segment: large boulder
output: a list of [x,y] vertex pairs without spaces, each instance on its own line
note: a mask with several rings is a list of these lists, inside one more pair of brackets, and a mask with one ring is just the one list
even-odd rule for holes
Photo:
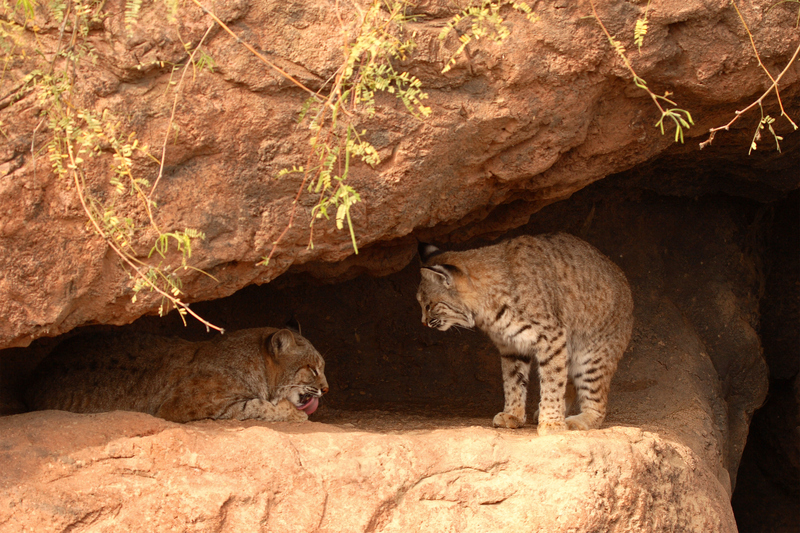
[[[433,116],[423,121],[408,114],[393,95],[379,95],[376,116],[358,121],[384,161],[374,169],[354,162],[350,182],[364,199],[353,208],[353,223],[362,254],[347,263],[339,263],[354,254],[348,233],[317,222],[313,248],[308,248],[313,195],[301,194],[298,205],[292,202],[301,187],[301,175],[276,177],[280,169],[307,162],[308,128],[295,122],[307,94],[263,63],[221,29],[194,3],[182,4],[173,23],[165,2],[146,3],[135,21],[126,27],[124,0],[108,0],[105,17],[88,26],[86,57],[71,78],[70,105],[117,119],[120,137],[132,132],[157,156],[169,130],[164,173],[155,192],[157,226],[164,232],[193,228],[206,232],[206,241],[195,244],[191,265],[214,275],[214,279],[190,270],[182,278],[187,302],[226,296],[250,284],[269,282],[294,265],[307,265],[326,278],[354,272],[389,273],[405,266],[414,252],[412,232],[427,238],[442,237],[466,226],[460,239],[522,224],[531,213],[602,178],[653,158],[672,144],[672,129],[663,136],[653,126],[660,115],[645,92],[637,88],[584,3],[539,2],[533,24],[507,6],[503,11],[512,35],[500,44],[487,39],[471,43],[447,75],[440,72],[458,46],[455,33],[443,42],[438,39],[441,28],[466,2],[422,1],[409,12],[419,17],[406,28],[418,45],[400,66],[421,78]],[[0,347],[24,346],[40,336],[53,336],[90,323],[124,324],[159,308],[161,297],[141,293],[133,303],[130,276],[110,247],[89,228],[73,183],[54,176],[46,153],[51,137],[34,94],[24,92],[21,101],[6,95],[0,105],[0,213]],[[649,30],[640,51],[632,44],[634,25],[647,6],[598,1],[598,13],[608,29],[626,45],[635,69],[657,93],[672,92],[679,107],[690,110],[698,123],[687,132],[687,148],[696,154],[710,127],[723,125],[770,85],[753,52],[748,34],[728,0],[672,0],[648,7]],[[342,34],[353,35],[357,10],[345,1],[336,10],[327,0],[275,1],[219,0],[207,6],[254,48],[314,91],[321,88],[341,63]],[[774,73],[784,69],[797,45],[792,4],[762,1],[740,5],[765,66]],[[16,92],[39,53],[54,54],[63,41],[63,27],[41,6],[29,32],[13,33],[17,60],[8,63],[3,79]],[[86,160],[86,185],[96,198],[106,198],[142,226],[147,217],[128,196],[114,198],[109,157]],[[184,43],[198,43],[210,26],[204,49],[216,60],[215,70],[191,70],[182,86],[172,129],[169,125],[175,99],[168,89],[180,74],[171,68],[188,60]],[[798,69],[790,68],[781,80],[784,108],[797,111]],[[738,152],[745,151],[759,118],[753,113],[733,126],[746,126],[745,140],[729,131],[718,134],[716,145],[736,137]],[[138,177],[155,181],[159,166],[134,153]],[[143,259],[153,244],[153,231],[137,233],[133,243]],[[269,266],[257,265],[288,227]],[[761,179],[779,188],[788,186],[766,173]],[[767,111],[777,116],[774,99],[767,99]],[[789,132],[788,123],[780,118],[774,127]],[[294,223],[289,227],[291,206],[298,206]],[[525,206],[507,207],[524,198]]]
[[366,430],[353,425],[228,423],[206,422],[178,425],[136,413],[88,415],[43,412],[0,419],[0,457],[6,466],[0,473],[0,522],[5,532],[86,530],[111,532],[136,530],[209,532],[266,531],[320,532],[495,531],[548,531],[658,532],[663,531],[730,532],[736,529],[724,487],[688,447],[650,432],[628,427],[537,438],[532,430],[502,431],[462,423],[433,429],[406,420],[402,431]]

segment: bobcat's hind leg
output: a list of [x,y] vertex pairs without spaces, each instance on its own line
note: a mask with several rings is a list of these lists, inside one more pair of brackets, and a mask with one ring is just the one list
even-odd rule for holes
[[503,412],[497,414],[493,420],[493,426],[502,427],[515,429],[524,426],[526,419],[525,411],[531,361],[530,356],[518,355],[502,355],[501,361],[504,386],[505,406]]
[[580,356],[572,373],[572,378],[575,386],[579,411],[576,415],[567,417],[566,422],[570,430],[586,430],[599,428],[605,419],[610,382],[616,369],[616,358],[612,357],[608,349],[590,350]]

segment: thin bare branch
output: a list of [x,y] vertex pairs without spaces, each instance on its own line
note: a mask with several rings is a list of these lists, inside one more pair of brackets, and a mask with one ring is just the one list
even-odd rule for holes
[[772,83],[775,90],[777,100],[781,110],[781,116],[785,117],[790,121],[796,130],[798,128],[786,113],[783,106],[782,101],[776,80],[775,79],[763,63],[760,57],[760,55],[755,44],[753,36],[744,18],[735,1],[736,0],[730,0],[743,25],[748,37],[759,65],[769,78]]
[[181,88],[187,71],[189,66],[194,64],[194,57],[215,25],[212,22],[195,48],[190,55],[188,60],[182,71],[180,79],[175,89],[175,95],[170,117],[164,137],[162,148],[158,175],[147,197],[146,206],[153,227],[157,229],[150,207],[153,195],[163,175],[166,154],[166,150],[171,128],[174,120]]
[[213,13],[204,6],[197,0],[191,1],[199,7],[237,41],[263,62],[282,76],[306,92],[316,97],[316,93],[297,80],[285,71],[270,61],[262,54],[250,45],[244,41],[228,26]]
[[[742,110],[737,110],[733,119],[723,126],[712,128],[709,131],[709,138],[698,145],[702,149],[709,145],[713,142],[716,132],[723,130],[728,130],[741,116],[757,106],[761,106],[765,98],[775,89],[777,89],[778,84],[783,77],[800,55],[800,45],[798,45],[792,57],[783,70],[778,76],[774,78],[772,85],[756,100]],[[796,130],[797,126],[789,119]]]
[[[176,307],[187,313],[199,321],[208,329],[214,329],[224,334],[224,329],[217,326],[206,320],[190,309],[189,305],[165,291],[148,279],[131,257],[115,245],[114,241],[105,232],[95,218],[86,202],[83,186],[78,169],[74,168],[72,172],[75,186],[78,193],[78,197],[87,216],[96,232],[117,255],[126,264],[135,272],[136,276],[142,280],[149,288],[168,300]],[[71,144],[68,141],[67,146],[70,161],[73,166],[77,166],[75,160]]]

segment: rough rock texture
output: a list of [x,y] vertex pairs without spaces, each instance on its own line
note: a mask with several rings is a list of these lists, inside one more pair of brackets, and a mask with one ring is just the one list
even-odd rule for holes
[[[300,184],[297,175],[274,180],[278,169],[305,162],[308,130],[294,121],[306,94],[270,70],[218,28],[211,31],[205,47],[218,64],[214,72],[193,72],[177,108],[175,135],[167,150],[165,174],[156,191],[157,218],[163,232],[192,227],[205,231],[207,240],[194,248],[193,264],[213,274],[219,282],[196,273],[183,278],[188,301],[206,300],[228,295],[249,284],[268,282],[292,266],[303,265],[327,278],[364,271],[383,274],[401,269],[413,255],[412,232],[427,238],[441,237],[465,226],[458,239],[520,225],[532,212],[610,174],[633,167],[664,151],[673,141],[652,127],[659,115],[649,98],[635,87],[583,2],[539,2],[534,6],[540,20],[533,25],[509,11],[510,38],[504,43],[472,45],[448,75],[439,72],[458,44],[455,35],[442,44],[437,37],[441,27],[457,9],[452,2],[419,2],[418,20],[407,27],[419,46],[404,66],[422,79],[434,115],[424,123],[408,115],[394,98],[380,97],[377,116],[361,123],[384,160],[375,170],[355,164],[351,182],[365,200],[354,209],[354,224],[363,254],[338,264],[353,253],[347,234],[327,225],[317,225],[314,250],[307,248],[312,197],[302,196],[298,216],[268,268],[255,266],[287,225],[289,208]],[[159,298],[142,296],[132,304],[129,278],[110,249],[88,229],[74,189],[49,172],[46,154],[47,127],[38,128],[40,109],[32,95],[12,103],[8,96],[30,64],[12,62],[4,75],[0,116],[5,133],[0,145],[0,347],[23,346],[42,336],[53,336],[90,323],[125,324],[159,307]],[[623,39],[638,73],[658,92],[672,91],[679,106],[690,110],[698,123],[688,133],[687,150],[696,151],[708,128],[723,124],[768,86],[740,20],[728,0],[670,0],[650,5],[648,36],[639,52],[632,43],[633,26],[646,4],[600,1],[597,9],[611,32]],[[108,17],[91,28],[88,39],[97,58],[92,68],[87,60],[76,74],[73,105],[111,114],[121,121],[120,131],[135,131],[144,144],[161,147],[172,106],[169,66],[187,60],[183,42],[197,42],[211,23],[198,7],[186,2],[171,25],[163,2],[146,4],[130,35],[124,27],[122,0],[107,1]],[[328,0],[275,1],[220,0],[209,4],[239,35],[314,90],[337,69],[341,39],[339,19]],[[775,74],[785,66],[798,43],[792,3],[757,0],[740,4],[765,65]],[[52,52],[61,38],[57,22],[38,13],[36,45]],[[106,164],[89,162],[87,184],[96,195],[113,196]],[[782,81],[785,108],[798,111],[798,69],[793,66]],[[341,1],[341,19],[350,32],[355,9]],[[153,179],[158,170],[142,156],[143,177]],[[151,245],[152,234],[136,237],[143,256]],[[22,43],[35,58],[33,36],[24,32]],[[751,135],[758,118],[737,122]],[[762,179],[782,191],[789,185]],[[529,202],[509,209],[518,198]],[[766,110],[776,116],[772,99]]]
[[[701,153],[696,143],[767,89],[766,77],[753,56],[748,36],[729,0],[664,0],[650,6],[650,30],[640,53],[629,40],[646,3],[598,2],[600,16],[630,50],[635,69],[659,93],[669,89],[698,122],[682,147],[652,128],[657,116],[650,100],[635,88],[591,17],[588,2],[536,2],[537,24],[508,13],[512,36],[504,44],[479,43],[445,76],[439,72],[457,43],[435,38],[455,4],[435,0],[419,2],[415,52],[403,65],[423,80],[434,115],[423,123],[408,116],[394,99],[379,98],[378,114],[362,124],[384,160],[375,170],[355,164],[351,181],[365,199],[353,212],[361,253],[354,257],[347,234],[319,224],[308,250],[310,197],[300,197],[298,217],[268,268],[255,266],[284,228],[299,181],[295,175],[273,180],[278,169],[303,162],[308,131],[294,122],[305,94],[274,74],[217,28],[210,32],[206,48],[218,63],[214,73],[199,70],[185,87],[156,200],[161,229],[200,228],[209,238],[195,247],[192,263],[217,277],[187,276],[184,287],[196,310],[228,330],[279,324],[295,314],[327,361],[331,390],[313,423],[304,426],[218,423],[179,426],[134,414],[86,416],[34,412],[0,419],[0,529],[61,531],[150,529],[239,530],[478,530],[605,531],[736,531],[729,502],[753,411],[764,401],[768,377],[758,334],[764,335],[773,377],[783,381],[756,425],[767,450],[790,450],[775,461],[756,451],[754,462],[788,484],[797,471],[792,447],[800,441],[784,413],[798,406],[797,395],[796,321],[780,325],[797,307],[791,274],[772,279],[765,270],[793,269],[770,240],[787,222],[772,222],[772,205],[800,186],[800,137],[779,120],[783,153],[767,151],[768,137],[751,157],[746,155],[758,118],[749,114]],[[513,228],[527,232],[566,230],[588,239],[621,265],[631,279],[637,306],[634,337],[614,382],[606,429],[539,439],[530,426],[518,432],[492,430],[487,424],[502,405],[499,363],[493,346],[477,332],[439,332],[422,328],[414,294],[419,275],[413,258],[417,237],[452,247],[481,245]],[[36,102],[30,97],[12,103],[7,96],[26,64],[9,64],[0,99],[0,227],[0,347],[18,347],[0,352],[0,412],[20,411],[13,399],[31,368],[57,341],[49,338],[87,324],[127,324],[157,308],[158,300],[142,296],[132,304],[129,280],[111,250],[88,229],[73,188],[51,175]],[[172,104],[169,65],[186,60],[182,42],[197,42],[210,23],[200,10],[185,3],[174,27],[160,2],[146,3],[130,37],[123,26],[121,0],[108,0],[110,16],[88,33],[99,59],[75,77],[74,105],[111,113],[144,142],[160,147]],[[221,0],[208,5],[249,42],[314,89],[337,67],[341,34],[331,2]],[[794,2],[737,1],[770,73],[781,71],[800,42]],[[199,338],[207,334],[194,322],[185,330],[173,316],[157,321],[148,316],[127,327]],[[796,63],[782,80],[783,105],[796,121],[800,112],[800,73]],[[111,197],[107,168],[91,160],[86,180],[94,194]],[[54,48],[59,27],[38,13],[40,46]],[[354,11],[342,1],[343,21],[350,25]],[[153,235],[138,235],[142,254]],[[347,282],[317,287],[316,279]],[[764,112],[779,115],[769,98]]]
[[[365,431],[351,425],[200,423],[181,426],[134,413],[87,415],[43,412],[0,419],[0,457],[8,467],[0,473],[0,525],[6,532],[35,531],[291,531],[295,532],[428,531],[604,531],[608,532],[689,531],[736,531],[725,490],[688,447],[639,429],[621,427],[567,436],[534,437],[530,430],[515,432],[468,426],[408,431]],[[99,424],[106,428],[101,435],[93,431]]]

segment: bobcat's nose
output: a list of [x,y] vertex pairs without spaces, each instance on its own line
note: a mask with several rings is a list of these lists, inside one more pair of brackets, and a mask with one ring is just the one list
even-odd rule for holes
[[326,386],[325,386],[321,388],[321,392],[324,394],[326,394],[328,392],[329,388]]

